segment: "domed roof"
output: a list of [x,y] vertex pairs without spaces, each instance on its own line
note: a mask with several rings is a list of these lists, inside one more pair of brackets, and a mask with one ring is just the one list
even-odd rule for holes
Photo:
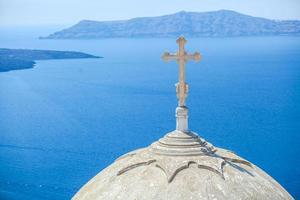
[[188,93],[188,86],[185,81],[185,63],[190,59],[198,61],[201,57],[199,53],[187,54],[184,48],[186,41],[182,36],[177,41],[179,46],[179,50],[176,54],[164,53],[163,60],[176,60],[179,64],[179,81],[176,85],[176,90],[178,101],[178,106],[176,109],[176,130],[169,133],[165,136],[148,147],[131,152],[119,158],[111,165],[102,171],[81,188],[77,194],[76,193],[72,200],[112,200],[116,199],[127,200],[147,200],[151,199],[160,200],[213,199],[257,199],[261,200],[272,199],[272,200],[293,199],[283,187],[259,168],[248,161],[227,150],[215,147],[188,129],[188,109],[185,105],[185,101]]
[[281,187],[278,183],[259,168],[246,160],[227,150],[214,147],[210,144],[192,132],[187,133],[179,131],[173,131],[160,140],[148,147],[131,152],[120,157],[111,165],[105,169],[88,182],[73,198],[73,200],[109,200],[107,199],[146,200],[153,199],[157,200],[209,199],[273,199],[271,200],[293,199],[285,189]]

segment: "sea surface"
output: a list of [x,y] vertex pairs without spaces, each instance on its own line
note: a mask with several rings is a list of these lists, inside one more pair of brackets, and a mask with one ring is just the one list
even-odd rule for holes
[[[163,63],[161,56],[165,50],[176,51],[175,38],[163,39],[114,39],[92,40],[39,40],[42,31],[31,31],[19,28],[15,31],[9,30],[0,34],[0,47],[80,51],[105,57],[101,59],[83,59],[38,61],[35,67],[31,69],[0,73],[0,200],[17,200],[21,199],[32,200],[57,200],[70,199],[81,186],[120,156],[128,151],[147,146],[175,128],[175,110],[177,103],[174,86],[178,77],[178,65],[174,62]],[[188,43],[186,47],[189,52],[200,51],[203,57],[202,61],[198,63],[192,61],[187,64],[186,73],[190,89],[187,104],[190,110],[189,124],[191,129],[216,146],[232,150],[257,165],[271,175],[297,199],[300,198],[300,37],[239,37],[235,38],[188,38]]]

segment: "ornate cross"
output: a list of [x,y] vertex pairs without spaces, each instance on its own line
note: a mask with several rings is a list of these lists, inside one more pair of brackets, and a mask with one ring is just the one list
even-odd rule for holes
[[201,57],[200,53],[196,52],[193,54],[189,54],[186,52],[184,47],[187,42],[185,38],[181,35],[176,41],[179,46],[179,50],[178,52],[174,54],[170,54],[169,52],[165,52],[162,57],[164,61],[175,60],[176,60],[179,65],[179,81],[176,85],[176,90],[178,101],[178,106],[183,107],[185,107],[185,101],[187,96],[188,90],[188,85],[185,81],[185,65],[188,60],[193,60],[198,61],[202,58]]

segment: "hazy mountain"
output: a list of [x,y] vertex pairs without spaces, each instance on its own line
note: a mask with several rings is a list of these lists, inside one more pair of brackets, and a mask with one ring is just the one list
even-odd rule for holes
[[174,14],[156,17],[152,17],[134,18],[129,20],[113,21],[97,21],[83,20],[71,27],[42,38],[53,39],[83,39],[119,37],[176,37],[182,34],[186,36],[193,37],[209,36],[210,37],[251,36],[264,35],[300,35],[300,21],[296,20],[273,20],[245,15],[237,12],[225,10],[219,10],[221,11],[205,12],[179,12]]

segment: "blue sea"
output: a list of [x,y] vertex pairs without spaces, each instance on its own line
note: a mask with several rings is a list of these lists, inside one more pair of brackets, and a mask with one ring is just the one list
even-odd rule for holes
[[[175,38],[162,39],[114,39],[92,40],[40,40],[36,37],[48,32],[24,30],[20,28],[15,31],[11,30],[0,33],[0,47],[63,50],[80,51],[105,57],[101,59],[79,59],[38,61],[35,67],[31,69],[0,73],[0,200],[17,200],[21,199],[32,200],[57,200],[70,199],[81,186],[120,156],[128,151],[147,146],[175,128],[175,108],[177,104],[174,85],[178,77],[178,65],[174,62],[163,63],[161,56],[165,50],[176,51]],[[191,129],[216,146],[232,150],[257,165],[271,175],[297,199],[300,199],[300,47],[300,37],[239,37],[235,38],[188,38],[188,43],[186,47],[189,52],[200,51],[203,57],[200,63],[189,62],[186,69],[187,81],[191,87],[187,103],[190,110],[189,124]]]

